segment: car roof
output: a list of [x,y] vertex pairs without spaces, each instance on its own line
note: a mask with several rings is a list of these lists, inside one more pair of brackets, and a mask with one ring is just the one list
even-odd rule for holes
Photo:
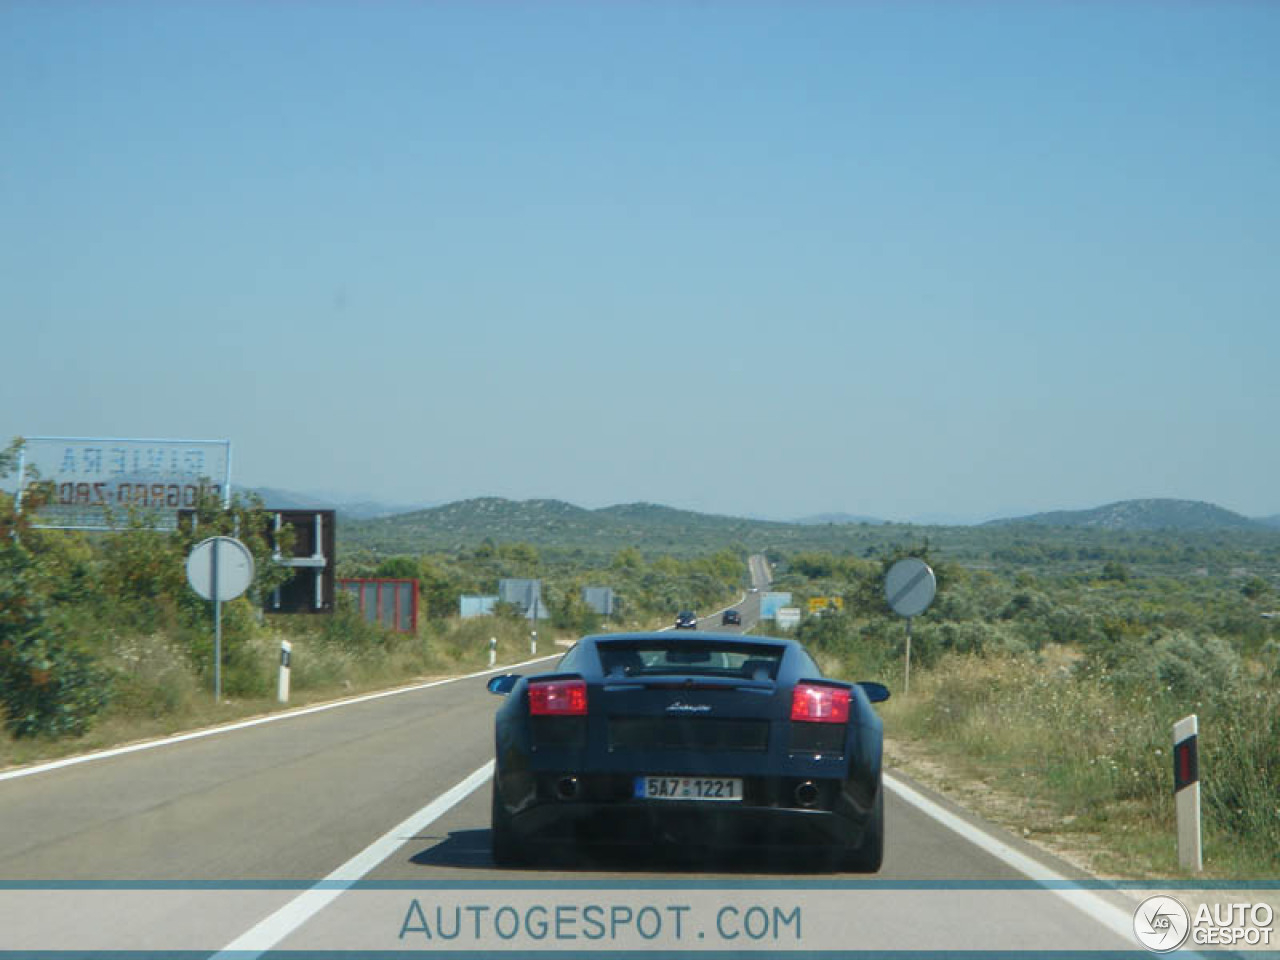
[[742,634],[730,634],[707,631],[684,632],[678,637],[669,631],[651,631],[583,636],[581,642],[607,645],[614,642],[631,643],[638,642],[686,643],[695,638],[705,638],[729,645],[786,646],[799,646],[798,642],[790,638],[760,637]]

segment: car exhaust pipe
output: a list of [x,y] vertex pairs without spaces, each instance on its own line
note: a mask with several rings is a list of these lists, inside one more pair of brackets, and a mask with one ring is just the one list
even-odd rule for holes
[[795,787],[794,796],[796,802],[800,807],[809,808],[813,806],[817,801],[818,797],[818,787],[811,781],[806,781]]
[[563,777],[557,782],[555,790],[557,798],[563,801],[572,800],[578,797],[580,790],[580,785],[577,777]]

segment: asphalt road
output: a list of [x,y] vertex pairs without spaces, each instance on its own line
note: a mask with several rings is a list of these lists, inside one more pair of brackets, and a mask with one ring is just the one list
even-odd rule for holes
[[[498,700],[475,678],[138,752],[0,781],[0,880],[176,880],[311,879],[323,876],[431,800],[455,785],[492,758],[492,718]],[[488,789],[478,789],[432,825],[429,834],[411,838],[372,875],[384,879],[493,879],[497,874],[488,857]],[[994,879],[1019,877],[1005,864],[963,841],[890,793],[886,814],[888,843],[882,877],[901,879]]]
[[[765,556],[761,554],[749,556],[748,567],[751,579],[751,589],[730,605],[698,619],[698,629],[702,631],[740,633],[750,633],[760,618],[761,605],[760,594],[767,590],[771,582],[771,572]],[[723,614],[728,610],[735,610],[739,613],[741,621],[740,625],[726,624],[722,622]]]
[[[492,757],[492,719],[497,702],[479,675],[134,752],[37,772],[11,771],[0,775],[0,882],[135,881],[317,881],[363,854],[359,875],[369,880],[464,886],[549,880],[601,884],[680,879],[698,883],[759,878],[779,881],[813,879],[803,865],[753,861],[711,862],[685,851],[657,851],[652,855],[586,859],[569,854],[539,871],[501,871],[492,864],[488,851],[489,783],[484,767]],[[886,861],[875,883],[1026,881],[1029,872],[1067,879],[1078,874],[894,774],[886,802]],[[1063,901],[1053,922],[1080,935],[1082,912]],[[434,800],[438,809],[431,821],[395,830]],[[1087,943],[1115,946],[1114,934],[1099,926]],[[454,789],[470,776],[473,790]],[[820,873],[824,883],[841,879]]]

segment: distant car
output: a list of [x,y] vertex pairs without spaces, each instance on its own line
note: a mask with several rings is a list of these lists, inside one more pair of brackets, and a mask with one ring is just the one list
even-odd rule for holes
[[490,840],[493,859],[499,865],[537,865],[546,851],[594,845],[648,849],[659,845],[794,856],[817,867],[873,872],[880,868],[883,848],[882,723],[871,704],[888,698],[889,690],[877,683],[849,683],[826,678],[801,644],[793,640],[704,633],[682,638],[659,632],[583,637],[547,674],[497,676],[488,681],[488,690],[507,697],[497,712]]
[[741,625],[742,621],[740,611],[731,608],[726,610],[722,613],[721,622],[722,625]]
[[760,590],[759,589],[758,587],[754,585],[750,587],[750,592],[752,593],[756,593]]
[[698,627],[698,619],[696,614],[692,611],[681,611],[676,616],[674,625],[676,629],[692,629],[696,630]]

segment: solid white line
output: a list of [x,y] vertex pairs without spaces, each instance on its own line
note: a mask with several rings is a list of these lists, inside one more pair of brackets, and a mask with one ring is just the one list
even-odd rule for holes
[[558,653],[509,665],[490,668],[472,674],[421,683],[278,713],[167,737],[70,757],[0,773],[0,782],[47,772],[71,766],[223,734],[269,723],[305,716],[452,683],[478,678],[486,675],[516,669],[563,655]]
[[1044,882],[1048,890],[1080,910],[1102,926],[1129,942],[1135,942],[1133,930],[1133,916],[1088,890],[1072,886],[1072,881],[959,817],[900,781],[886,776],[884,783],[889,790],[965,840],[1034,881]]
[[467,797],[493,775],[494,761],[490,760],[462,781],[402,822],[338,868],[318,883],[260,922],[223,949],[213,960],[231,960],[248,960],[270,950],[303,925],[400,848],[408,839],[416,835]]

